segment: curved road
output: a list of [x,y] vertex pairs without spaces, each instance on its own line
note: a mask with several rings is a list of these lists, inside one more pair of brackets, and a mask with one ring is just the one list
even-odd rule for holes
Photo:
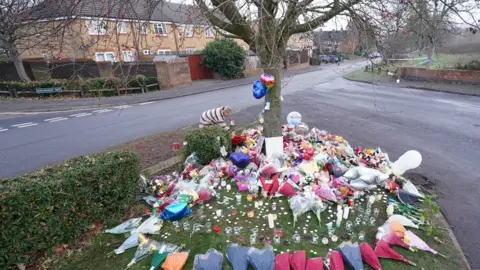
[[[474,256],[480,248],[480,234],[476,225],[480,219],[480,162],[480,98],[476,97],[401,88],[379,86],[347,81],[340,76],[351,66],[340,66],[294,76],[288,81],[283,93],[283,115],[295,109],[302,114],[307,124],[342,135],[354,146],[374,147],[378,146],[387,151],[393,161],[406,150],[415,149],[423,154],[423,164],[410,175],[417,184],[421,185],[440,195],[439,203],[473,268],[480,267],[480,257]],[[232,105],[237,123],[248,122],[256,118],[261,108],[261,101],[251,98],[251,86],[242,86],[197,95],[128,106],[122,108],[33,115],[0,120],[0,177],[7,177],[32,171],[50,164],[58,163],[75,156],[98,151],[152,134],[196,125],[201,111],[223,105]]]

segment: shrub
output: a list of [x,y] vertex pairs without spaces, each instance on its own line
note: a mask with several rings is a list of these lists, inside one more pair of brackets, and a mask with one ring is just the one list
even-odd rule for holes
[[230,132],[222,128],[218,127],[207,127],[199,129],[190,132],[184,137],[187,144],[186,150],[188,155],[195,152],[198,159],[199,163],[203,164],[207,164],[220,156],[220,150],[221,146],[225,146],[227,152],[231,152],[231,141]]
[[215,73],[219,74],[223,78],[231,79],[238,78],[243,76],[243,70],[246,54],[245,50],[240,46],[232,39],[218,39],[207,43],[207,44],[202,52],[203,58],[203,64]]
[[51,167],[31,174],[9,179],[0,180],[0,268],[5,269],[13,264],[31,262],[33,258],[51,251],[53,247],[59,244],[72,244],[83,233],[87,232],[92,222],[116,222],[119,218],[135,200],[138,189],[139,167],[139,159],[134,153],[114,152],[79,157],[68,161],[64,164]]
[[455,69],[464,70],[476,71],[480,71],[480,61],[476,60],[473,60],[465,64],[457,63],[455,67]]
[[66,80],[62,79],[58,80],[34,81],[30,82],[0,82],[0,90],[6,90],[15,89],[18,91],[24,91],[35,92],[35,88],[58,87],[63,87],[64,89],[79,90],[102,89],[111,89],[129,87],[141,87],[144,81],[146,85],[158,83],[158,79],[155,77],[146,77],[142,75],[138,75],[134,77],[127,77],[123,79],[116,77],[100,77],[88,79],[74,80]]

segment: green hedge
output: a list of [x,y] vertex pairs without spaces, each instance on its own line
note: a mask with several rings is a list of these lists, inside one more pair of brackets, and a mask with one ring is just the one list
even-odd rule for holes
[[35,88],[58,87],[62,87],[66,90],[76,90],[105,89],[126,88],[141,87],[144,83],[147,85],[157,83],[159,83],[157,77],[147,77],[139,75],[140,76],[128,77],[124,78],[112,77],[107,78],[103,77],[94,78],[82,80],[71,80],[59,79],[43,81],[21,82],[0,82],[0,90],[6,90],[15,89],[18,91],[26,91],[35,92]]
[[113,152],[80,157],[71,160],[61,165],[53,166],[35,173],[14,178],[0,180],[0,269],[5,269],[17,263],[25,263],[32,262],[37,255],[49,254],[54,246],[61,244],[73,244],[81,234],[89,231],[89,227],[94,221],[105,223],[116,222],[134,202],[138,189],[138,180],[140,171],[139,160],[136,154],[123,152]]
[[199,163],[203,164],[207,164],[220,156],[220,150],[221,146],[225,146],[228,153],[231,151],[231,137],[230,132],[223,129],[219,127],[204,127],[206,128],[197,129],[188,133],[185,137],[187,144],[186,150],[188,155],[195,152],[198,159]]

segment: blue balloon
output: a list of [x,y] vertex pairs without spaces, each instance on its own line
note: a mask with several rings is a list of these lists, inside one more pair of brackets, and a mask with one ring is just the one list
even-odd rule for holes
[[186,203],[173,203],[175,204],[168,205],[165,209],[160,216],[160,219],[170,221],[178,221],[182,219],[182,218],[191,214],[192,213],[191,209],[188,208]]
[[260,99],[264,97],[265,96],[267,91],[265,86],[260,80],[256,80],[253,85],[253,95],[256,99]]
[[233,164],[239,168],[243,169],[247,167],[250,163],[250,157],[247,155],[242,153],[232,152],[229,157]]

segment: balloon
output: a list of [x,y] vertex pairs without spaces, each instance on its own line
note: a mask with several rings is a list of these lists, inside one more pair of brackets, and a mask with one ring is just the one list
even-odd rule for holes
[[301,122],[302,118],[301,114],[295,111],[291,112],[287,115],[287,121],[290,126],[296,126],[297,124]]
[[297,135],[301,135],[304,136],[308,135],[309,131],[309,128],[307,124],[303,122],[301,122],[296,125],[294,130]]
[[253,95],[256,99],[260,99],[265,96],[266,92],[266,88],[265,88],[264,84],[263,84],[258,80],[256,80],[253,85]]
[[392,164],[392,171],[395,175],[400,176],[406,171],[408,170],[417,168],[421,163],[422,161],[422,157],[420,153],[418,151],[414,150],[410,150],[405,153],[396,161]]
[[238,167],[243,169],[244,168],[248,166],[250,162],[250,158],[248,155],[240,153],[234,152],[232,153],[231,153],[229,157],[233,164]]
[[272,88],[275,86],[275,80],[274,76],[265,73],[260,76],[260,81],[265,85],[267,89],[271,89]]

